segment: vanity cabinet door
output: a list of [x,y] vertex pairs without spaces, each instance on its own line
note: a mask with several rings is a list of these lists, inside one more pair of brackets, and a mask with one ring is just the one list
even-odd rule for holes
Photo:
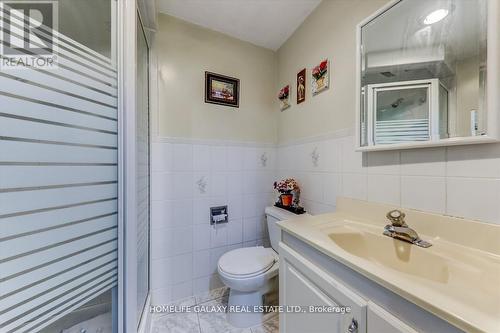
[[350,307],[350,313],[315,313],[307,311],[302,313],[290,312],[285,312],[280,315],[280,333],[366,333],[366,301],[357,295],[293,250],[284,244],[280,242],[280,305],[287,307],[299,306],[306,310],[311,306],[320,307],[324,306],[329,307],[341,306]]
[[418,332],[376,304],[369,302],[368,307],[367,319],[368,331],[370,333],[377,333],[381,332],[388,333],[418,333]]

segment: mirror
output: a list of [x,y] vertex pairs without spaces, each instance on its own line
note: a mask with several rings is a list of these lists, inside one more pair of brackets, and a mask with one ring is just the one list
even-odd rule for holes
[[488,119],[486,97],[487,81],[487,20],[488,0],[401,0],[393,3],[358,25],[359,61],[359,132],[360,147],[389,146],[405,147],[417,143],[450,141],[450,139],[472,137],[487,137],[488,131],[487,123]]

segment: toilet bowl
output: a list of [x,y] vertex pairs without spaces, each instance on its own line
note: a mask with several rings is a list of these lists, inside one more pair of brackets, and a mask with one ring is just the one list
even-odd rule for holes
[[223,283],[230,288],[228,303],[229,308],[228,315],[228,320],[234,327],[246,328],[257,325],[262,322],[263,312],[254,310],[263,305],[263,296],[268,293],[276,289],[279,266],[278,246],[280,239],[280,230],[276,223],[280,221],[298,217],[298,215],[276,207],[268,207],[265,209],[271,248],[265,248],[261,246],[240,248],[225,253],[218,261],[218,273]]

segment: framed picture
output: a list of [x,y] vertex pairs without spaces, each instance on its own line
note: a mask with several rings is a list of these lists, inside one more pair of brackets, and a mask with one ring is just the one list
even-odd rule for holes
[[278,98],[280,102],[280,110],[282,111],[286,109],[291,106],[290,101],[290,85],[287,85],[281,89],[278,95]]
[[329,87],[329,63],[327,58],[318,65],[312,68],[312,91],[313,95],[315,95]]
[[239,79],[205,71],[205,102],[208,103],[223,105],[233,107],[239,107]]
[[297,104],[299,104],[305,101],[306,95],[306,70],[304,67],[304,69],[300,71],[297,75]]

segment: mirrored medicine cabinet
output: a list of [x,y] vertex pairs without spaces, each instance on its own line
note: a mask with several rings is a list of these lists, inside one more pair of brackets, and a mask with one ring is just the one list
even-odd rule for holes
[[500,23],[500,0],[400,0],[391,2],[359,24],[357,28],[357,123],[358,151],[416,148],[422,147],[494,142],[499,140],[500,114]]

